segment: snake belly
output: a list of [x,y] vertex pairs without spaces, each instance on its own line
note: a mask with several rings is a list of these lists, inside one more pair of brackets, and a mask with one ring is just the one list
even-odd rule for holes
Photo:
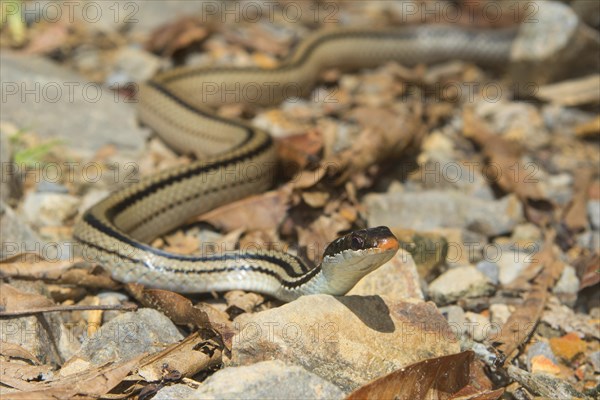
[[[397,29],[337,29],[317,33],[302,41],[295,51],[277,68],[178,68],[160,74],[140,87],[138,101],[140,120],[157,132],[164,141],[179,152],[195,154],[197,161],[160,172],[114,193],[90,208],[75,225],[74,237],[85,245],[86,256],[108,268],[114,278],[122,282],[137,282],[150,287],[167,289],[183,293],[221,291],[236,289],[261,292],[286,301],[311,293],[345,294],[363,276],[391,258],[395,252],[391,233],[384,229],[368,230],[338,242],[348,244],[347,248],[336,246],[338,254],[328,254],[323,260],[333,262],[335,266],[321,264],[312,269],[292,254],[269,250],[207,256],[187,256],[166,252],[145,243],[180,226],[190,218],[224,204],[264,191],[271,185],[276,163],[273,141],[267,133],[243,122],[218,116],[209,108],[225,103],[248,101],[260,105],[275,104],[290,96],[308,95],[322,69],[336,67],[345,70],[374,67],[391,60],[407,65],[428,64],[454,59],[459,59],[485,65],[500,66],[508,62],[511,44],[515,34],[513,30],[475,30],[443,25],[422,25]],[[357,241],[366,247],[353,247]]]

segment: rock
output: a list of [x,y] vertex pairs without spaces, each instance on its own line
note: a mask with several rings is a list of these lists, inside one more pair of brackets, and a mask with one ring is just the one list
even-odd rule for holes
[[583,0],[573,0],[570,5],[574,12],[586,23],[592,27],[596,28],[596,29],[600,28],[600,2],[595,1]]
[[[200,387],[195,390],[182,385],[185,389],[174,386],[163,389],[158,392],[154,399],[198,398],[205,399],[252,399],[281,398],[340,399],[344,398],[344,393],[333,384],[313,374],[298,366],[289,365],[277,360],[260,362],[247,366],[225,368],[218,371],[204,381]],[[180,393],[183,397],[177,397]]]
[[579,290],[580,281],[577,276],[575,269],[571,265],[566,265],[559,279],[556,283],[552,291],[559,299],[562,303],[572,307],[574,306],[577,299],[577,294]]
[[499,268],[496,263],[485,260],[481,260],[476,266],[477,270],[481,272],[489,279],[492,284],[497,285],[499,282]]
[[543,239],[542,234],[539,228],[535,225],[531,223],[524,223],[516,226],[511,235],[511,240],[515,242],[522,243],[541,243]]
[[445,261],[448,266],[453,267],[466,266],[481,259],[483,247],[487,242],[487,236],[464,229],[436,229],[436,232],[443,234],[447,241],[447,253]]
[[39,250],[44,241],[6,204],[0,200],[0,236],[2,239],[2,246],[0,249],[0,259],[7,258],[29,250]]
[[467,332],[472,339],[478,342],[483,342],[486,340],[492,339],[497,336],[501,326],[492,325],[487,317],[478,313],[467,311],[469,312],[465,312],[465,317],[466,321],[465,323]]
[[356,295],[360,296],[381,295],[391,299],[398,299],[414,298],[422,300],[424,299],[420,286],[419,275],[414,260],[408,251],[400,250],[395,257],[383,266],[372,272],[366,276],[361,280],[349,291],[347,295]]
[[593,367],[595,373],[600,373],[600,351],[596,351],[590,354],[589,354],[588,358]]
[[512,312],[508,305],[504,304],[491,304],[489,308],[491,316],[491,322],[500,326],[504,325],[512,313]]
[[[42,364],[53,364],[60,365],[77,351],[79,344],[77,340],[73,340],[74,334],[68,330],[64,323],[60,313],[46,313],[43,321],[36,316],[29,316],[16,318],[0,319],[0,329],[2,341],[16,344],[24,348],[38,358]],[[40,281],[35,282],[19,280],[11,280],[10,285],[23,292],[41,295],[49,297],[46,286]],[[1,292],[3,283],[0,283]]]
[[577,244],[582,247],[588,249],[592,251],[600,251],[600,231],[596,230],[592,230],[590,231],[585,231],[580,234],[576,236]]
[[[555,175],[547,175],[541,170],[535,173],[540,177],[535,179],[538,181],[538,186],[540,190],[541,194],[544,198],[551,199],[560,205],[566,205],[572,198],[572,191],[573,179],[571,175],[566,173],[563,173]],[[530,166],[534,164],[526,164]],[[530,168],[532,172],[534,170]]]
[[8,201],[11,196],[11,182],[15,179],[14,174],[10,174],[10,168],[13,167],[12,160],[12,155],[10,143],[8,135],[0,131],[0,167],[2,168],[1,172],[0,189],[0,200],[4,202]]
[[527,364],[528,371],[532,371],[532,359],[537,356],[541,355],[545,357],[554,363],[558,362],[549,344],[543,341],[540,341],[535,343],[528,347],[526,356]]
[[[165,16],[169,16],[169,21],[176,21],[178,18],[197,15],[203,23],[208,23],[213,18],[221,19],[228,15],[234,19],[242,15],[241,7],[232,5],[225,7],[222,3],[200,2],[185,0],[171,0],[167,2],[162,2],[135,0],[134,2],[123,0],[120,2],[124,17],[129,16],[125,21],[130,23],[132,33],[138,35],[148,35],[157,28],[165,24]],[[256,7],[248,7],[249,16]],[[261,8],[264,13],[268,11]],[[226,10],[231,14],[225,14]]]
[[428,277],[433,270],[447,259],[448,247],[448,239],[449,233],[445,232],[419,232],[409,229],[394,229],[394,235],[398,238],[401,248],[408,252],[411,256],[416,265],[418,275],[423,278]]
[[416,182],[426,189],[454,189],[484,200],[494,200],[494,195],[490,186],[479,170],[477,163],[466,163],[457,161],[452,139],[440,132],[434,132],[425,138],[421,147],[422,151],[417,160],[420,166],[418,170],[410,175],[409,179]]
[[429,284],[429,295],[436,304],[443,305],[451,303],[466,297],[479,297],[488,295],[494,292],[494,287],[485,275],[472,266],[465,266],[451,269],[445,272]]
[[373,379],[420,360],[458,352],[460,346],[444,318],[431,303],[425,303],[415,300],[399,301],[377,296],[364,297],[354,296],[335,297],[327,295],[309,295],[277,308],[254,314],[242,314],[234,322],[238,333],[233,337],[232,356],[225,364],[236,366],[253,364],[260,361],[276,359],[300,365],[309,371],[339,386],[346,393]]
[[68,188],[63,185],[43,179],[36,185],[36,193],[49,193],[68,194]]
[[154,76],[160,68],[161,62],[160,58],[142,49],[134,47],[122,47],[116,54],[112,72],[107,79],[106,84],[109,87],[123,87],[131,82],[143,82]]
[[369,226],[387,225],[391,227],[404,228],[409,227],[414,230],[427,231],[439,228],[463,228],[489,236],[495,236],[510,232],[517,224],[523,220],[523,211],[521,203],[515,195],[509,195],[496,201],[485,201],[457,191],[450,191],[429,190],[416,193],[407,193],[399,192],[383,194],[371,194],[365,197],[366,212]]
[[596,73],[600,68],[600,60],[597,56],[600,49],[600,36],[598,32],[588,27],[582,22],[568,5],[559,2],[541,1],[535,1],[536,12],[531,14],[532,21],[523,21],[520,25],[518,35],[513,44],[511,51],[510,76],[518,84],[517,88],[531,91],[531,84],[539,85],[569,77],[581,76],[591,73]]
[[466,327],[465,322],[466,322],[464,310],[460,307],[455,305],[449,305],[451,306],[440,307],[439,310],[446,319],[450,327],[454,332],[457,337],[461,337],[466,331]]
[[596,199],[588,200],[587,206],[587,210],[589,219],[593,229],[596,230],[600,230],[600,200]]
[[139,309],[138,311],[124,313],[103,325],[95,335],[85,339],[80,349],[62,368],[60,373],[64,376],[92,365],[98,366],[110,361],[118,362],[128,360],[146,352],[151,353],[163,350],[165,346],[183,339],[183,337],[174,324],[163,314],[153,309]]
[[585,341],[581,340],[578,334],[574,332],[570,332],[561,337],[554,337],[549,339],[549,344],[554,354],[558,357],[563,359],[567,362],[571,362],[575,357],[582,353],[585,353],[587,346]]
[[[510,141],[516,142],[527,149],[534,150],[539,149],[549,144],[551,136],[546,127],[545,122],[540,112],[536,106],[530,103],[524,102],[510,102],[504,99],[502,101],[494,102],[487,101],[482,99],[474,104],[475,113],[482,119],[489,122],[487,123],[495,133]],[[527,163],[525,171],[521,177],[514,175],[514,171],[501,171],[502,173],[513,174],[512,178],[522,181],[527,178],[532,179],[537,179],[536,172],[539,172],[539,167],[532,163]],[[482,167],[476,164],[475,169]]]
[[108,144],[115,144],[119,150],[135,156],[143,150],[148,131],[138,127],[135,111],[132,104],[115,97],[115,93],[86,81],[83,77],[43,58],[29,55],[23,56],[4,51],[0,64],[0,77],[4,84],[3,91],[5,98],[2,104],[2,112],[3,118],[19,127],[26,127],[36,132],[43,139],[60,139],[63,145],[82,157],[90,157],[99,149]]
[[[551,103],[542,106],[541,111],[545,124],[552,134],[558,137],[574,138],[576,134],[576,127],[594,120],[597,114],[571,107],[567,107],[560,105]],[[573,169],[577,166],[576,161],[573,157],[558,154],[554,156],[561,157],[570,164],[564,165],[557,165],[559,170],[568,170]]]
[[533,258],[533,254],[522,252],[507,249],[500,251],[499,257],[494,259],[498,266],[499,270],[498,278],[501,285],[506,285],[513,281],[530,263]]
[[80,202],[80,198],[66,194],[54,193],[44,193],[30,192],[26,197],[23,206],[23,211],[30,224],[40,227],[49,226],[63,226],[67,220],[74,217],[77,213]]

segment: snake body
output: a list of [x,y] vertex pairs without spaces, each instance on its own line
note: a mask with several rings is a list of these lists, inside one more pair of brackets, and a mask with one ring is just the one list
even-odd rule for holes
[[323,69],[333,67],[349,70],[373,67],[390,60],[410,65],[460,59],[490,66],[508,62],[514,32],[473,30],[441,25],[426,25],[396,29],[339,29],[318,33],[304,40],[287,60],[275,69],[245,68],[180,68],[162,73],[139,88],[139,116],[142,122],[151,127],[173,148],[184,153],[195,153],[198,161],[161,172],[114,193],[90,208],[75,225],[74,237],[85,245],[87,255],[109,268],[114,278],[123,282],[138,282],[148,286],[183,292],[205,292],[238,289],[265,293],[286,301],[311,293],[345,294],[365,275],[389,260],[398,249],[398,243],[387,227],[381,227],[353,232],[334,241],[325,251],[322,264],[310,269],[298,258],[288,253],[265,250],[206,256],[185,256],[171,253],[146,245],[148,241],[181,225],[192,216],[200,214],[221,205],[267,189],[271,183],[276,162],[272,139],[267,133],[243,122],[218,116],[208,107],[231,102],[247,101],[261,105],[277,103],[290,96],[306,96]]

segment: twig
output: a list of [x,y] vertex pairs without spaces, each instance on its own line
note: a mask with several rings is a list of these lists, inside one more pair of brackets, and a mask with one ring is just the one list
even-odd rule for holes
[[5,317],[16,317],[51,312],[74,311],[101,310],[137,311],[137,305],[132,303],[126,303],[121,305],[85,305],[53,306],[34,308],[25,310],[7,311],[0,311],[0,318]]

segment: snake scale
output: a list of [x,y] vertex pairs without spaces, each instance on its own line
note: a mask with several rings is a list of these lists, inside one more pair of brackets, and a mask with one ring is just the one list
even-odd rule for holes
[[178,68],[160,74],[141,86],[139,92],[139,116],[142,122],[154,129],[167,144],[180,152],[196,154],[197,161],[160,172],[114,193],[91,207],[75,225],[74,237],[85,245],[94,259],[110,270],[114,278],[122,282],[137,282],[152,287],[187,293],[231,290],[236,289],[261,292],[286,301],[311,293],[345,294],[365,275],[391,259],[398,249],[398,242],[388,228],[380,227],[352,232],[334,241],[326,248],[321,264],[313,268],[308,267],[297,257],[287,253],[269,250],[237,252],[206,256],[187,256],[166,252],[145,243],[181,225],[192,216],[267,189],[272,182],[273,168],[276,162],[273,141],[267,133],[243,122],[218,116],[210,107],[230,102],[249,101],[258,105],[275,104],[290,96],[307,95],[323,69],[335,67],[345,71],[374,67],[391,60],[407,65],[428,64],[455,59],[496,66],[508,62],[514,31],[496,30],[478,30],[442,25],[423,25],[393,29],[341,28],[319,32],[302,41],[291,55],[275,69],[245,68]]

